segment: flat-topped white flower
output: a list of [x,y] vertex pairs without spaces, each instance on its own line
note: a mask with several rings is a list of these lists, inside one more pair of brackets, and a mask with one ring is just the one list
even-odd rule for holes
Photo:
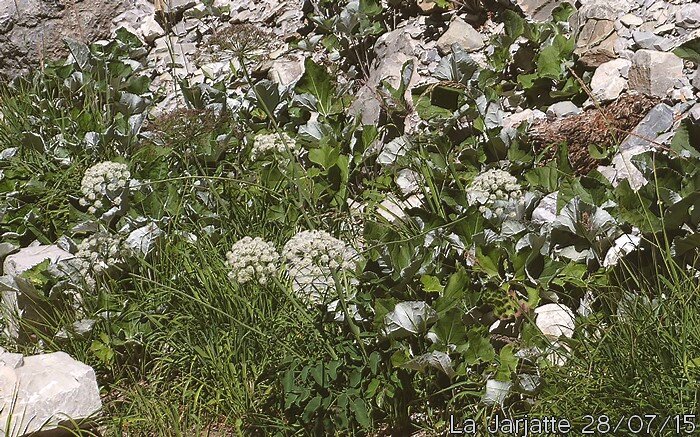
[[123,196],[125,192],[129,187],[131,175],[126,164],[109,161],[105,161],[97,164],[87,169],[81,182],[81,191],[84,195],[79,201],[80,205],[84,206],[88,206],[88,212],[93,214],[102,209],[121,205]]
[[303,298],[313,303],[322,303],[327,299],[329,292],[335,290],[335,281],[332,275],[353,270],[356,265],[355,258],[356,252],[344,242],[324,231],[312,230],[299,232],[286,243],[283,249],[282,254],[287,266],[288,272],[292,280],[294,290]]
[[106,274],[111,270],[121,268],[125,263],[125,259],[128,255],[128,248],[125,247],[119,237],[110,234],[105,232],[99,232],[84,239],[77,247],[77,252],[75,256],[77,263],[78,271],[90,289],[94,288],[96,283],[95,276]]
[[261,134],[256,136],[252,147],[251,158],[254,160],[260,157],[274,152],[283,153],[286,151],[294,151],[297,147],[296,141],[284,132],[278,133],[274,132],[269,134]]
[[479,210],[486,215],[493,214],[500,217],[507,213],[514,216],[514,210],[516,205],[523,199],[523,192],[516,178],[507,172],[499,169],[492,169],[483,172],[474,178],[467,191],[467,197],[470,204],[475,205],[479,205]]
[[279,266],[278,267],[280,257],[273,244],[264,240],[260,237],[252,238],[247,236],[233,244],[231,251],[226,253],[227,263],[231,269],[228,275],[230,279],[239,283],[243,284],[254,281],[262,285],[266,284],[277,274]]

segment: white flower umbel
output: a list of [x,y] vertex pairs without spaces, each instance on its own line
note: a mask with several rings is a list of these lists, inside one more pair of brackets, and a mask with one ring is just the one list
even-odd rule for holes
[[120,269],[125,263],[125,257],[128,251],[124,246],[119,238],[105,232],[101,232],[92,235],[83,240],[77,247],[76,259],[79,272],[88,287],[92,290],[96,284],[95,276],[108,275],[111,271]]
[[83,206],[88,206],[88,212],[92,214],[108,209],[114,206],[120,206],[123,200],[124,194],[129,187],[130,179],[131,175],[126,164],[108,161],[97,164],[87,169],[81,183],[81,189],[83,196],[78,202]]
[[494,169],[483,172],[475,177],[468,189],[467,196],[469,203],[479,205],[479,210],[486,216],[496,216],[502,218],[510,216],[514,219],[516,206],[523,201],[523,192],[516,178],[507,172],[499,169]]
[[333,275],[337,275],[344,271],[352,271],[355,267],[355,251],[343,242],[324,231],[312,230],[299,232],[286,243],[283,249],[283,257],[286,262],[288,272],[292,281],[294,291],[301,297],[312,303],[327,303],[328,298],[334,298],[335,282]]
[[296,141],[286,133],[282,132],[280,133],[261,134],[256,136],[252,148],[251,157],[254,161],[262,156],[277,152],[278,153],[283,153],[286,151],[294,151],[297,147]]
[[280,257],[273,244],[265,241],[261,237],[252,238],[247,236],[233,244],[232,249],[226,254],[227,262],[231,269],[229,273],[229,278],[237,283],[242,284],[255,281],[259,284],[264,285],[268,283],[278,272],[278,265]]

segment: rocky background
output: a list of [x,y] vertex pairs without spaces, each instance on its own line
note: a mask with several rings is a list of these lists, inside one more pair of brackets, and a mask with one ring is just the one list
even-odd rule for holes
[[[692,0],[583,0],[569,3],[577,9],[567,23],[567,32],[575,37],[575,60],[571,66],[587,89],[589,99],[532,105],[521,94],[504,98],[492,121],[511,130],[529,121],[532,139],[544,145],[566,138],[580,174],[596,168],[615,184],[626,178],[635,189],[646,183],[629,159],[649,149],[668,145],[682,119],[700,120],[700,71],[677,55],[677,50],[700,39],[700,5]],[[64,38],[90,42],[112,38],[123,28],[138,36],[146,45],[135,57],[137,70],[153,79],[150,88],[159,101],[152,115],[167,113],[176,107],[182,98],[176,84],[185,79],[192,85],[212,83],[230,73],[238,61],[234,53],[221,49],[216,38],[232,24],[251,26],[236,38],[243,42],[256,39],[256,28],[271,37],[269,56],[254,67],[253,75],[289,87],[304,74],[304,60],[311,55],[319,63],[342,63],[339,52],[309,51],[320,40],[307,16],[314,11],[313,2],[301,0],[154,0],[0,0],[0,76],[6,80],[25,74],[69,53]],[[395,27],[355,53],[363,70],[346,69],[340,80],[356,93],[352,111],[368,126],[386,121],[387,112],[380,97],[385,82],[396,88],[404,81],[406,97],[416,88],[438,82],[432,75],[456,44],[482,65],[495,52],[494,41],[507,30],[495,17],[504,10],[513,10],[532,22],[548,22],[560,0],[506,0],[455,2],[434,2],[427,0],[389,0],[385,7],[395,9]],[[25,357],[0,351],[0,406],[9,401],[3,384],[20,381],[20,403],[36,410],[32,415],[47,421],[59,413],[70,412],[73,418],[87,417],[99,409],[99,394],[93,371],[62,353]],[[26,248],[4,260],[3,275],[14,276],[48,258],[55,261],[65,253],[57,246]],[[601,166],[585,152],[589,144],[609,122],[626,136],[609,165]],[[425,127],[410,107],[395,134],[413,134]],[[544,223],[556,213],[553,199],[545,198],[534,215]],[[416,66],[406,76],[402,68],[409,60]],[[525,40],[520,37],[510,49],[514,54]],[[405,180],[408,193],[412,182]],[[66,406],[67,399],[77,400]]]

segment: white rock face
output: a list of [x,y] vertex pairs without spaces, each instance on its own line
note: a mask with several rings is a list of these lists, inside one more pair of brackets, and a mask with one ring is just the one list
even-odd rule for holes
[[3,275],[16,276],[48,259],[53,263],[73,258],[73,255],[67,252],[55,245],[46,245],[44,246],[34,246],[21,249],[17,253],[7,256],[3,264]]
[[452,44],[458,43],[465,51],[470,52],[476,51],[485,46],[484,36],[474,29],[470,24],[458,17],[450,23],[448,28],[442,36],[437,40],[437,47],[440,52],[444,54],[450,53]]
[[[0,364],[0,403],[4,408],[0,413],[0,437],[16,437],[42,430],[54,429],[63,421],[70,419],[77,421],[91,417],[101,409],[101,401],[94,371],[91,367],[75,360],[62,351],[48,354],[24,357],[23,362],[16,366]],[[5,433],[5,423],[11,423],[9,433]],[[15,394],[14,410],[9,410]],[[4,361],[5,354],[0,354],[0,361]]]
[[619,97],[622,92],[627,88],[627,79],[629,70],[632,64],[629,60],[623,59],[616,59],[602,64],[596,70],[591,81],[591,90],[594,97],[602,102],[611,101]]
[[269,78],[275,82],[283,86],[290,86],[296,83],[303,75],[305,71],[304,58],[299,55],[289,55],[273,61],[269,73]]
[[683,77],[683,60],[674,54],[651,50],[640,50],[635,53],[629,73],[629,85],[631,89],[650,95],[658,97],[666,97],[668,90],[673,88],[676,81]]
[[546,336],[552,339],[557,339],[562,336],[570,338],[573,336],[574,328],[574,315],[571,309],[562,305],[553,303],[544,305],[535,309],[536,320],[535,321],[536,325],[542,332]]

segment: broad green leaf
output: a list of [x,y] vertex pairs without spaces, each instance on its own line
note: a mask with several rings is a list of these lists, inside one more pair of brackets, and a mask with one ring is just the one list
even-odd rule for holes
[[334,108],[335,88],[331,77],[324,67],[317,64],[309,57],[305,62],[305,71],[303,76],[298,82],[296,86],[296,92],[299,94],[304,93],[308,93],[312,95],[317,99],[318,105],[318,110],[322,115],[327,116],[333,113]]
[[429,275],[423,275],[420,279],[424,292],[431,293],[438,293],[443,291],[444,287],[440,283],[440,279],[437,277]]
[[522,35],[525,29],[525,21],[520,15],[513,11],[506,9],[503,14],[503,18],[505,27],[505,32],[508,37],[510,41],[514,41]]
[[465,362],[470,365],[473,365],[479,363],[488,363],[494,360],[496,354],[494,349],[489,340],[476,331],[470,331],[467,336],[468,340],[468,346],[464,353]]
[[539,77],[544,77],[552,79],[558,79],[560,76],[562,71],[561,62],[562,62],[560,50],[556,46],[552,45],[546,47],[541,50],[537,59],[537,73]]
[[371,426],[371,422],[369,416],[368,410],[366,404],[364,400],[360,398],[356,398],[353,402],[353,408],[355,415],[355,417],[359,424],[364,428],[368,428]]
[[462,321],[463,311],[458,308],[452,308],[437,321],[430,331],[436,334],[441,344],[446,345],[454,345],[459,346],[465,343],[467,339],[466,327]]

